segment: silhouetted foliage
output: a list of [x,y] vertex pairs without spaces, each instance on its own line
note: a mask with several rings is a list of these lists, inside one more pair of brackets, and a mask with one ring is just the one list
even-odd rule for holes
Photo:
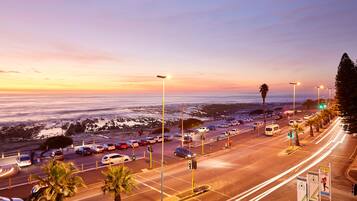
[[[188,118],[190,119],[183,120],[183,126],[184,130],[191,129],[195,127],[197,127],[203,124],[203,121],[202,121],[198,119],[192,118]],[[181,126],[181,121],[180,119],[178,127],[181,129],[182,125]]]
[[[161,128],[157,128],[152,131],[151,134],[161,134],[162,132],[162,128],[160,127]],[[164,130],[165,133],[169,133],[170,131],[170,129],[165,127]]]
[[53,137],[47,138],[45,142],[40,145],[40,149],[44,150],[48,148],[49,149],[53,149],[64,148],[73,144],[73,139],[71,137],[65,136],[57,136]]
[[349,133],[357,133],[357,68],[354,63],[345,52],[341,59],[336,77],[335,88],[336,86],[336,96],[338,108],[340,110],[340,114],[343,118],[345,122],[349,125],[348,128]]

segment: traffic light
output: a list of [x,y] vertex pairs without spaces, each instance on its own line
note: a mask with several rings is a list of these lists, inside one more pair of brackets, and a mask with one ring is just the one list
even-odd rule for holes
[[356,196],[357,196],[357,184],[354,184],[352,190],[353,195]]
[[192,160],[192,169],[197,169],[197,161],[196,160]]
[[328,106],[324,103],[320,103],[319,105],[319,109],[326,109],[327,107]]

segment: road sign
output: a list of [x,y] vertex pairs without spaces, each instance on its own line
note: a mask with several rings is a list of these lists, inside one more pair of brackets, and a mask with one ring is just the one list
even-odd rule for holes
[[320,192],[321,196],[329,197],[331,201],[331,165],[328,166],[320,166],[319,171],[319,177],[320,183],[319,181],[320,188]]
[[319,174],[315,172],[308,172],[307,177],[308,195],[308,200],[311,201],[318,201],[319,199]]
[[302,177],[297,177],[297,201],[308,201],[307,186],[307,182],[306,178]]

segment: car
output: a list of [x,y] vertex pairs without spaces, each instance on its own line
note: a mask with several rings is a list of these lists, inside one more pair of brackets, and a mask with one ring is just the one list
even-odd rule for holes
[[32,164],[31,157],[27,154],[22,154],[16,158],[16,162],[19,168],[20,167],[24,167],[31,166]]
[[314,114],[307,114],[309,115],[304,115],[303,119],[307,120],[313,118],[314,116]]
[[293,125],[298,123],[297,120],[289,120],[289,126],[293,126]]
[[253,128],[255,129],[259,127],[263,126],[263,122],[259,121],[253,123]]
[[230,126],[227,124],[221,124],[217,126],[220,128],[228,128]]
[[173,136],[165,134],[164,136],[164,140],[167,141],[172,141],[173,140]]
[[145,139],[140,139],[138,142],[140,147],[141,146],[145,146],[149,144],[149,142],[144,138]]
[[236,120],[234,120],[229,123],[231,126],[238,126],[240,123]]
[[104,150],[108,151],[112,151],[116,149],[116,146],[114,144],[108,143],[110,144],[105,144],[103,145],[104,149]]
[[126,142],[129,146],[130,147],[134,148],[139,147],[139,144],[137,140],[129,140]]
[[304,120],[302,119],[297,119],[296,122],[300,124],[304,122]]
[[191,151],[186,149],[182,147],[177,147],[174,152],[174,155],[180,157],[187,159],[190,159],[195,157],[196,155],[196,154],[191,152]]
[[216,139],[218,141],[223,140],[228,138],[228,135],[225,131],[225,133],[218,135]]
[[206,127],[202,127],[197,129],[196,130],[201,133],[203,132],[207,132],[210,130]]
[[156,143],[156,139],[153,137],[149,137],[149,136],[145,138],[148,143],[151,144],[155,144]]
[[88,156],[93,154],[91,153],[93,153],[91,148],[90,147],[82,146],[83,147],[79,147],[75,152],[75,153],[83,156]]
[[116,164],[117,164],[130,161],[131,160],[129,156],[116,153],[112,153],[110,154],[104,155],[102,158],[101,162],[103,165]]
[[278,124],[270,124],[272,125],[267,125],[265,129],[265,135],[268,136],[272,136],[276,134],[280,133],[281,130]]
[[51,157],[55,160],[62,161],[64,160],[64,155],[62,150],[56,150],[51,153]]
[[210,131],[212,131],[216,130],[216,126],[212,125],[211,125],[207,127]]
[[229,135],[235,135],[239,134],[239,130],[237,129],[232,129],[227,132]]
[[97,145],[95,144],[90,147],[93,153],[102,153],[104,151],[104,147],[101,145]]
[[187,144],[192,142],[193,140],[191,136],[187,135],[185,135],[183,139],[183,143]]
[[162,136],[159,135],[153,138],[157,141],[155,142],[162,142]]
[[121,150],[129,148],[129,145],[125,142],[120,142],[115,145],[116,149]]
[[19,198],[9,198],[0,196],[0,201],[25,201],[23,199]]

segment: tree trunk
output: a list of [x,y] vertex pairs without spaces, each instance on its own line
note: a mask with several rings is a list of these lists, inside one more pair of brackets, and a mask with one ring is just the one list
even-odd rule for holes
[[299,146],[300,146],[300,144],[298,132],[295,132],[296,136],[296,145]]
[[121,201],[121,197],[120,193],[117,193],[116,192],[115,197],[114,201]]
[[313,132],[313,128],[311,124],[310,126],[310,136],[314,137],[312,136],[314,136]]

